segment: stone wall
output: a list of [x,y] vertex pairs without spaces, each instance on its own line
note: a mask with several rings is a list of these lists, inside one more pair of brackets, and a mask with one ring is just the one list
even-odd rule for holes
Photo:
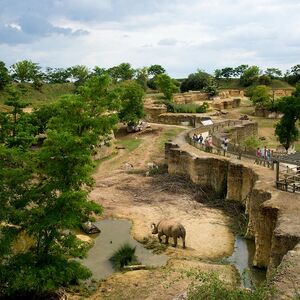
[[193,91],[189,92],[183,93],[178,93],[173,95],[173,99],[174,103],[181,104],[186,104],[196,102],[202,102],[208,100],[209,98],[208,94],[198,91]]
[[[253,263],[254,266],[268,268],[268,277],[272,274],[276,268],[282,264],[283,257],[298,245],[300,245],[300,195],[288,193],[277,190],[273,187],[274,179],[272,171],[267,169],[244,162],[239,163],[226,158],[203,152],[203,157],[195,154],[194,148],[186,143],[181,139],[180,143],[172,142],[166,144],[165,153],[168,165],[168,170],[170,174],[181,174],[189,177],[191,181],[204,187],[210,188],[218,194],[226,196],[227,201],[237,201],[241,203],[245,206],[245,211],[249,218],[246,237],[254,239],[256,248]],[[295,286],[300,289],[300,266],[298,263],[297,267],[293,266],[293,271],[298,278]],[[279,274],[277,277],[277,282],[285,282]],[[300,258],[300,248],[298,247],[297,254]]]
[[218,92],[218,96],[222,99],[226,99],[232,97],[244,97],[244,91],[241,89],[220,89],[219,94]]

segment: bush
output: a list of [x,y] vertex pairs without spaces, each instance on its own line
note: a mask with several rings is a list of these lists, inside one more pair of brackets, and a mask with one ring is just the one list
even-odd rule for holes
[[179,113],[205,113],[207,110],[209,106],[207,102],[205,102],[201,105],[193,104],[194,103],[188,104],[176,104],[171,102],[167,102],[164,104],[166,104],[168,112]]
[[109,260],[110,260],[115,270],[119,270],[123,268],[125,266],[130,264],[137,263],[137,259],[135,255],[135,253],[136,247],[132,247],[130,244],[126,243],[125,243],[117,250],[116,250],[110,258]]
[[223,282],[218,278],[217,274],[212,272],[208,273],[198,272],[189,272],[188,275],[193,277],[197,280],[189,287],[188,294],[188,300],[220,300],[218,299],[227,300],[262,300],[269,299],[275,292],[266,284],[253,289],[254,290],[248,290],[238,287],[236,288],[228,285]]

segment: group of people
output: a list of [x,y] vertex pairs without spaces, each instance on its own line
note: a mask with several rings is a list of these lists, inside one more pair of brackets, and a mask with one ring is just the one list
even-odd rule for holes
[[201,133],[199,134],[194,134],[192,138],[192,140],[200,145],[205,147],[205,151],[210,152],[212,152],[213,145],[212,138],[210,135],[204,138]]
[[257,158],[263,158],[261,159],[271,160],[272,158],[272,151],[268,148],[265,146],[262,148],[257,148],[256,153]]

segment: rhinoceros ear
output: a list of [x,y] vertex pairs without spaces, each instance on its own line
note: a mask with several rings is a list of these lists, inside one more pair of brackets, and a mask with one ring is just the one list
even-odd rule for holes
[[153,222],[151,225],[151,228],[155,228],[156,226],[155,222],[154,224]]

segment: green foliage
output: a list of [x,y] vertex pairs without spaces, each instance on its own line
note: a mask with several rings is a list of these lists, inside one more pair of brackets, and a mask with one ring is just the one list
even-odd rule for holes
[[253,136],[247,138],[240,144],[247,149],[252,149],[250,150],[256,149],[261,146],[261,141],[257,138]]
[[258,66],[252,66],[248,68],[247,68],[242,75],[241,74],[240,81],[241,85],[246,87],[256,83],[258,80],[260,72],[260,70]]
[[0,90],[3,90],[6,85],[11,81],[11,78],[8,72],[8,69],[6,67],[4,62],[0,61]]
[[[50,113],[45,120],[40,120],[46,130],[46,139],[41,147],[32,152],[27,148],[21,150],[13,144],[10,149],[5,145],[0,145],[0,203],[1,207],[0,218],[1,229],[0,242],[0,297],[20,295],[30,298],[43,295],[58,288],[87,278],[92,274],[73,259],[85,257],[88,248],[75,237],[72,230],[79,228],[82,223],[90,219],[94,213],[101,214],[101,207],[88,199],[88,188],[93,182],[91,175],[93,164],[91,157],[92,149],[98,142],[100,136],[110,133],[116,121],[116,116],[110,111],[111,99],[108,91],[109,81],[104,78],[90,78],[84,87],[80,88],[77,95],[66,96],[60,99],[55,106],[55,116]],[[31,247],[20,253],[13,251],[13,245],[21,232],[25,232],[32,241]],[[17,121],[22,120],[21,105],[16,105],[16,99],[11,99],[18,113]],[[23,123],[23,128],[27,130],[29,123]],[[37,113],[34,118],[40,118]]]
[[272,79],[277,79],[281,77],[282,77],[282,71],[280,69],[276,68],[267,68],[265,72],[265,74],[269,76]]
[[107,70],[108,73],[112,78],[114,82],[120,82],[128,80],[132,80],[135,74],[135,70],[133,69],[129,63],[121,63],[120,65],[116,66],[113,67]]
[[147,67],[143,67],[136,70],[136,82],[141,85],[142,89],[143,87],[144,91],[146,91],[148,86],[147,85],[149,74],[148,68]]
[[11,66],[12,78],[22,83],[28,82],[32,82],[41,77],[40,70],[41,69],[39,65],[29,60],[24,60],[14,64]]
[[28,103],[22,100],[20,91],[15,88],[16,87],[12,85],[7,88],[7,92],[9,96],[5,103],[9,108],[10,108],[8,112],[0,112],[0,142],[4,143],[7,147],[19,147],[25,149],[30,147],[34,139],[33,137],[36,132],[36,128],[31,122],[31,118],[29,114],[23,112],[23,108],[28,107]]
[[225,283],[219,279],[217,274],[212,272],[206,273],[199,271],[190,271],[187,276],[194,278],[194,283],[189,287],[188,294],[188,300],[228,300],[265,300],[270,298],[274,293],[271,287],[267,285],[262,285],[252,290],[247,290],[240,287],[233,287]]
[[250,99],[256,107],[260,108],[267,109],[271,108],[271,99],[270,92],[269,88],[264,85],[259,85],[257,86],[252,88],[248,91],[247,95],[250,96]]
[[45,78],[46,82],[52,84],[60,84],[69,82],[69,78],[71,74],[70,75],[70,70],[65,69],[61,68],[53,68],[47,67],[46,69],[46,73]]
[[293,66],[285,75],[285,80],[290,84],[294,85],[300,82],[300,64]]
[[261,85],[269,85],[267,86],[271,85],[272,81],[271,77],[268,75],[265,74],[260,76],[259,75],[258,82]]
[[298,84],[292,96],[282,98],[277,102],[275,104],[274,110],[281,112],[284,114],[280,121],[275,125],[275,133],[279,139],[280,143],[284,146],[287,151],[291,145],[298,139],[299,135],[299,131],[296,124],[300,117],[300,84]]
[[176,104],[172,102],[165,102],[168,112],[179,113],[205,113],[207,110],[209,106],[207,102],[205,102],[201,105],[193,104],[195,103],[185,104]]
[[217,95],[218,93],[218,87],[216,82],[212,79],[210,79],[208,85],[205,87],[204,87],[203,91],[208,94],[209,98],[211,98]]
[[74,82],[76,86],[79,86],[85,83],[85,82],[88,78],[89,74],[89,71],[87,67],[83,65],[76,65],[67,69],[67,71],[66,71]]
[[181,84],[180,88],[181,92],[187,92],[191,90],[201,90],[206,87],[210,84],[211,76],[207,73],[203,71],[199,70],[197,72],[189,75],[187,79],[184,80]]
[[148,68],[148,72],[150,76],[155,77],[158,75],[166,73],[166,71],[161,65],[155,64],[156,65],[152,65]]
[[109,260],[110,260],[115,270],[119,270],[123,268],[125,266],[131,264],[137,263],[137,259],[135,255],[135,253],[136,247],[132,247],[130,244],[126,243],[125,243],[117,250],[116,250],[110,258]]
[[115,91],[120,101],[121,105],[119,112],[119,119],[129,125],[134,125],[138,123],[140,119],[144,116],[144,106],[143,101],[144,91],[141,86],[137,83],[133,81],[130,81],[122,83],[117,87]]
[[158,88],[164,95],[167,100],[171,101],[173,97],[173,94],[179,91],[178,84],[178,82],[174,79],[173,79],[166,74],[160,74],[156,76],[156,80],[155,81]]

